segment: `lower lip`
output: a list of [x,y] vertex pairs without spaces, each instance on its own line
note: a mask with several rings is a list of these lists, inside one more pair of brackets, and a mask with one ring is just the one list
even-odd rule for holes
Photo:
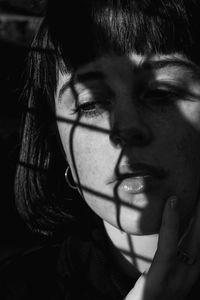
[[161,179],[157,178],[158,177],[146,176],[138,176],[140,177],[135,177],[127,178],[123,180],[119,183],[118,188],[119,189],[126,193],[131,194],[135,194],[144,193],[156,189],[154,188],[158,188],[161,183]]

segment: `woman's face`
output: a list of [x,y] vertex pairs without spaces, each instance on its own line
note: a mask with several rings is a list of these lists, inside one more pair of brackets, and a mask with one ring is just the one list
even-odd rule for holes
[[157,232],[159,228],[164,204],[167,198],[172,195],[177,195],[179,199],[181,219],[184,224],[191,216],[194,210],[199,191],[200,171],[200,80],[197,68],[180,55],[159,55],[146,59],[133,53],[129,56],[123,57],[109,56],[103,57],[77,70],[76,74],[60,74],[56,97],[56,110],[58,128],[64,150],[74,178],[82,191],[84,199],[93,211],[105,221],[131,234],[149,234]]

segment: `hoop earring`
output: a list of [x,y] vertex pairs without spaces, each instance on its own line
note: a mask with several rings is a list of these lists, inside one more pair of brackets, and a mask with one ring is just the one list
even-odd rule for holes
[[[73,179],[71,172],[70,173],[69,175],[69,171],[71,171],[69,166],[68,166],[65,172],[65,179],[68,185],[71,189],[77,190],[78,189],[77,185],[71,183]],[[70,174],[71,179],[72,178],[70,183],[69,176]]]

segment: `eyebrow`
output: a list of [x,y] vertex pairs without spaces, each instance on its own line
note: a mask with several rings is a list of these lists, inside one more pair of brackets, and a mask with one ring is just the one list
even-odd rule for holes
[[147,60],[141,65],[148,67],[148,66],[154,70],[157,70],[168,67],[177,67],[186,68],[191,70],[194,72],[200,72],[200,70],[198,66],[189,60],[187,60],[179,58],[163,58],[165,59],[153,60]]
[[58,97],[59,102],[61,98],[65,91],[72,85],[77,81],[78,82],[84,83],[90,81],[103,80],[101,81],[105,80],[105,74],[100,71],[88,71],[84,73],[78,73],[74,76],[72,76],[70,80],[64,83],[60,89]]

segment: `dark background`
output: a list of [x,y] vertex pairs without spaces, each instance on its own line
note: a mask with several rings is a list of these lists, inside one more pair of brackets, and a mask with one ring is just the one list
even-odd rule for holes
[[41,239],[37,236],[32,234],[26,225],[21,219],[15,207],[13,186],[16,167],[19,150],[19,132],[23,105],[20,96],[23,88],[26,57],[31,44],[32,39],[35,33],[43,15],[44,1],[34,0],[0,0],[0,102],[0,192],[0,259],[22,248],[34,245]]

